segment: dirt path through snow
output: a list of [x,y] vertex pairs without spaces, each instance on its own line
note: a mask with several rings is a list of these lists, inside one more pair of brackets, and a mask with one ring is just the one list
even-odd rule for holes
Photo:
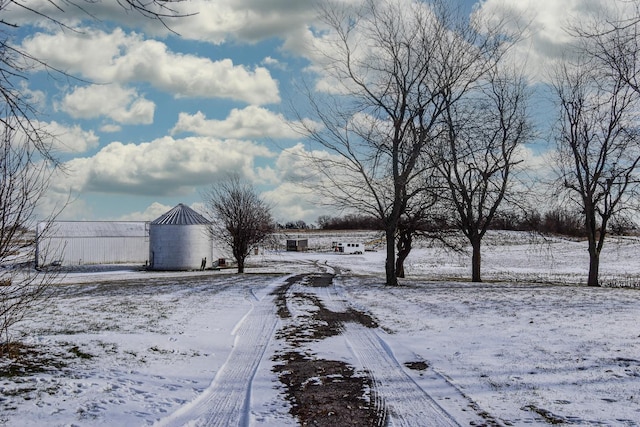
[[[448,402],[445,410],[414,377],[424,375],[429,365],[403,363],[396,358],[393,347],[385,338],[376,321],[349,301],[329,267],[317,265],[318,273],[303,274],[275,280],[268,288],[273,292],[254,296],[253,306],[236,327],[234,348],[210,385],[199,397],[158,422],[157,426],[246,426],[269,423],[269,414],[260,413],[261,409],[251,402],[254,379],[259,368],[271,367],[272,375],[280,382],[290,415],[301,425],[333,426],[338,425],[363,426],[406,426],[429,425],[446,426],[491,424],[492,419],[481,411],[442,376],[432,372],[426,372],[432,379],[437,400]],[[323,348],[331,348],[339,357],[330,357]]]

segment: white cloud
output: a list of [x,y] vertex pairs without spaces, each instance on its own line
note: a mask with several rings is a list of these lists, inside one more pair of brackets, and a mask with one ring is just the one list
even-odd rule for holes
[[276,184],[280,182],[280,177],[279,179],[278,171],[269,166],[266,167],[256,167],[253,176],[253,182],[257,184]]
[[[76,29],[83,22],[90,21],[94,22],[98,21],[105,22],[109,21],[124,24],[130,26],[144,27],[150,30],[157,28],[155,32],[159,34],[165,34],[169,31],[157,20],[143,19],[141,14],[125,8],[127,2],[109,1],[84,1],[80,3],[65,1],[37,0],[22,0],[18,2],[12,0],[3,9],[3,20],[19,26],[34,25],[43,28],[55,29],[60,28],[62,24],[67,27]],[[146,7],[155,8],[157,2],[148,2]],[[163,11],[156,8],[159,13]]]
[[59,104],[58,108],[75,118],[89,119],[104,116],[110,118],[116,122],[124,124],[149,124],[153,123],[155,107],[154,103],[138,95],[137,91],[132,88],[125,88],[116,84],[108,85],[92,85],[84,87],[76,87],[72,92],[67,94]]
[[243,109],[232,109],[225,120],[207,120],[204,114],[199,111],[195,114],[180,113],[178,121],[170,133],[189,132],[197,134],[222,138],[260,138],[264,137],[281,138],[298,138],[300,134],[294,131],[283,115],[274,113],[264,108],[253,106],[249,106]]
[[192,0],[182,4],[183,10],[194,12],[194,16],[171,20],[170,26],[184,38],[206,41],[218,44],[230,39],[253,43],[273,37],[283,38],[315,17],[315,1],[251,0],[221,0],[214,2],[207,0]]
[[274,189],[262,193],[262,197],[273,206],[272,213],[276,221],[282,222],[299,220],[301,219],[309,223],[315,222],[318,217],[326,213],[328,208],[320,206],[314,202],[314,197],[310,190],[291,183],[282,183]]
[[13,136],[14,140],[23,143],[31,139],[26,137],[25,129],[32,128],[38,130],[38,138],[42,140],[42,146],[48,150],[54,157],[60,153],[81,153],[98,146],[99,138],[93,130],[85,131],[78,125],[67,125],[56,121],[46,122],[36,120],[32,120],[29,124],[24,124],[25,128],[19,127],[15,127]]
[[631,16],[623,8],[633,7],[633,2],[626,3],[601,0],[566,0],[561,2],[554,0],[485,0],[479,4],[478,13],[487,18],[494,21],[506,17],[509,22],[508,28],[512,30],[525,29],[524,37],[510,53],[511,60],[522,67],[533,81],[546,81],[550,76],[549,70],[565,55],[569,54],[574,40],[567,30],[572,26],[590,24],[595,17],[614,16]]
[[282,181],[296,183],[305,183],[307,186],[320,185],[323,179],[323,172],[318,169],[324,169],[322,162],[329,167],[338,165],[343,163],[343,158],[323,150],[307,150],[301,142],[294,146],[286,149],[281,152],[276,161],[276,169]]
[[[79,7],[72,2],[53,2],[49,0],[22,0],[18,3],[26,7],[14,7],[10,4],[3,12],[3,21],[21,25],[30,24],[42,27],[55,28],[59,27],[52,19],[63,23],[72,28],[78,28],[82,22],[92,21],[111,22],[131,28],[144,28],[146,33],[161,37],[168,36],[171,30],[179,34],[181,38],[219,44],[231,39],[246,42],[256,42],[272,37],[282,37],[312,19],[315,13],[315,1],[251,0],[191,0],[187,2],[175,2],[170,5],[170,9],[175,10],[180,17],[164,19],[164,23],[157,20],[144,18],[141,14],[131,10],[125,10],[126,2],[106,1],[86,1]],[[155,2],[147,2],[146,6],[150,8],[158,7]],[[167,14],[168,10],[157,9],[159,13]],[[29,10],[38,11],[38,15]]]
[[143,211],[132,212],[126,215],[121,216],[118,220],[125,221],[152,221],[156,219],[171,209],[174,206],[170,206],[157,202],[155,202],[150,205]]
[[[317,18],[317,3],[313,1],[255,0],[191,0],[171,5],[180,12],[193,15],[165,20],[169,27],[184,39],[220,44],[231,41],[254,43],[271,38],[284,40],[282,49],[310,59],[317,65],[321,59],[314,56],[312,47],[317,39],[326,36],[325,29]],[[616,9],[618,15],[631,16],[624,8],[634,7],[634,2],[599,0],[483,0],[475,2],[479,12],[494,19],[509,14],[512,26],[520,28],[528,25],[527,37],[514,51],[514,59],[520,64],[526,63],[528,71],[538,79],[543,78],[549,65],[562,54],[570,40],[564,29],[569,22],[586,22],[595,15]],[[137,70],[145,74],[157,74],[145,69],[144,63],[156,65],[154,60],[162,59],[158,63],[165,67],[163,58],[175,58],[162,43],[138,40],[148,52],[132,66],[101,60],[105,57],[117,58],[120,50],[130,51],[122,35],[115,32],[92,42],[93,50],[77,40],[84,34],[68,32],[63,43],[59,35],[46,44],[56,52],[64,45],[62,54],[69,57],[68,61],[78,65],[84,58],[85,68],[92,64],[111,73],[115,66]],[[69,6],[63,12],[46,0],[26,0],[21,3],[74,27],[94,16],[103,21],[109,21],[133,28],[141,28],[151,36],[167,36],[170,32],[160,21],[142,18],[138,13],[125,12],[117,2],[87,2],[82,9]],[[24,9],[8,7],[3,17],[6,21],[21,24],[47,23],[48,27],[56,28],[52,23]],[[198,90],[190,90],[187,84],[184,94],[172,87],[171,83],[156,75],[154,85],[184,96],[198,96]],[[260,97],[262,101],[248,101],[254,104],[273,102],[273,95],[276,91]],[[355,6],[363,0],[333,0],[338,4]],[[179,80],[186,73],[182,70],[167,80]],[[260,76],[259,69],[255,69],[255,79],[270,79],[269,75]],[[201,91],[204,97],[208,92],[225,90],[219,87]],[[197,71],[197,67],[186,64],[183,68]],[[206,87],[202,82],[193,84],[200,89]],[[315,37],[309,28],[321,30]],[[265,64],[273,65],[272,58],[267,57]],[[230,67],[217,61],[221,68]],[[92,32],[83,30],[85,36]],[[105,79],[100,81],[115,81],[115,79]],[[187,58],[193,65],[197,63]]]
[[[591,24],[596,18],[609,17],[634,17],[636,2],[600,0],[480,0],[476,2],[476,16],[495,24],[503,19],[504,28],[511,31],[524,30],[522,40],[509,51],[508,58],[526,71],[530,79],[535,82],[548,81],[549,71],[564,55],[568,54],[574,41],[567,31],[571,26]],[[337,93],[345,82],[328,79],[323,71],[327,60],[334,57],[334,33],[316,19],[308,19],[305,26],[296,26],[284,37],[283,50],[290,52],[308,59],[311,63],[307,70],[317,73],[319,78],[316,88],[318,91]],[[363,40],[361,29],[357,26],[350,31],[349,36],[353,42],[351,56],[366,58],[369,48],[366,37]],[[392,0],[398,3],[417,3],[413,0]],[[357,5],[360,1],[343,2],[345,6]],[[381,0],[380,3],[389,2]]]
[[[317,40],[315,33],[310,29],[310,25],[298,28],[295,32],[292,31],[284,40],[282,48],[283,50],[312,60],[312,62],[322,62],[320,55],[315,56],[315,53],[319,53],[314,47]],[[320,34],[318,38],[323,37]]]
[[118,83],[147,82],[159,89],[172,94],[177,97],[222,98],[235,100],[257,105],[279,102],[280,98],[277,83],[266,68],[258,67],[250,70],[243,66],[236,65],[229,59],[214,61],[199,56],[171,52],[164,43],[153,40],[146,40],[141,36],[134,33],[126,34],[119,28],[110,33],[88,29],[81,32],[66,32],[60,31],[54,34],[39,33],[23,40],[22,47],[26,52],[53,67],[98,83]]
[[138,145],[114,142],[104,147],[92,157],[77,158],[65,163],[66,173],[61,175],[52,185],[52,190],[61,193],[75,193],[90,192],[157,196],[187,194],[191,193],[199,186],[208,185],[231,172],[236,172],[248,177],[253,176],[254,160],[259,157],[270,157],[274,155],[266,148],[248,141],[232,140],[223,141],[211,138],[195,137],[180,139],[166,137]]
[[49,218],[53,214],[56,220],[90,220],[95,218],[92,207],[84,200],[77,198],[67,193],[48,192],[44,197],[40,199],[36,214],[38,215],[38,220]]
[[118,132],[122,130],[122,127],[118,125],[109,123],[110,124],[105,124],[100,127],[100,129],[102,132],[109,133]]
[[266,56],[261,62],[261,65],[267,66],[278,69],[283,70],[287,69],[286,64],[285,64],[281,62],[277,59],[270,56]]
[[556,152],[553,148],[549,148],[542,150],[541,147],[537,146],[535,152],[532,145],[520,145],[516,151],[515,156],[523,162],[516,169],[525,173],[529,179],[538,182],[548,182],[555,177],[554,170],[554,166],[555,162],[554,157]]
[[329,189],[331,184],[326,182],[326,178],[322,173],[318,173],[318,167],[322,167],[317,160],[330,160],[334,166],[341,163],[342,159],[322,150],[307,150],[304,145],[299,143],[281,152],[276,161],[274,170],[277,174],[280,183],[273,189],[262,194],[264,198],[274,205],[274,216],[280,221],[297,220],[301,219],[309,223],[315,222],[320,215],[328,214],[335,215],[337,210],[331,206],[331,200],[326,199],[321,190],[324,186]]
[[34,107],[40,109],[44,109],[46,104],[46,95],[43,91],[39,90],[32,90],[26,81],[20,81],[20,93],[24,101],[28,102]]
[[54,137],[53,147],[54,151],[59,151],[69,153],[81,153],[98,146],[99,138],[92,130],[88,131],[83,130],[79,125],[68,126],[54,121],[47,123],[41,123],[45,130]]

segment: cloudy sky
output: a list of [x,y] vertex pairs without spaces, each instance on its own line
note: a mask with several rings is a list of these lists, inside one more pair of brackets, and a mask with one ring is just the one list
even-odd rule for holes
[[[2,12],[4,21],[19,24],[12,41],[25,51],[70,76],[35,67],[21,88],[41,110],[40,121],[60,137],[56,148],[67,172],[51,181],[49,203],[72,198],[61,218],[91,220],[152,220],[179,202],[197,206],[203,190],[233,171],[253,182],[274,206],[274,215],[278,221],[299,220],[312,222],[327,211],[299,193],[298,188],[286,179],[297,166],[293,152],[310,148],[286,123],[293,119],[290,104],[301,101],[293,83],[301,77],[311,80],[314,57],[308,50],[317,31],[313,1],[265,0],[188,0],[178,6],[188,16],[166,22],[170,28],[117,7],[117,2],[108,0],[95,4],[80,2],[85,10],[60,0],[63,10],[57,9],[47,0],[20,0],[25,4],[65,25],[39,18],[34,13],[16,6]],[[548,64],[559,57],[568,38],[561,28],[569,21],[597,10],[599,0],[488,0],[477,3],[472,0],[459,0],[462,7],[469,12],[475,7],[489,13],[512,8],[529,27],[529,32],[514,54],[527,68],[532,82],[541,82]],[[354,3],[360,0],[336,0]]]

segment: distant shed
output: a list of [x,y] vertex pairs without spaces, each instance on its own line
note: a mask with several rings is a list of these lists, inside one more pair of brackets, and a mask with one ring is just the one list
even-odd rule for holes
[[42,222],[38,224],[36,236],[36,262],[39,267],[52,264],[65,265],[136,263],[145,264],[148,259],[149,236],[148,223],[144,222],[110,221],[57,221],[50,223]]
[[286,242],[286,250],[289,251],[307,251],[308,249],[308,239],[288,239]]

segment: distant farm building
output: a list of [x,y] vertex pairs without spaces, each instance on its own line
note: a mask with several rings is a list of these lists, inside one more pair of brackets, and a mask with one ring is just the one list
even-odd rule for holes
[[289,251],[307,251],[308,249],[308,239],[288,239],[286,242],[286,250]]
[[57,221],[50,223],[43,222],[38,224],[36,236],[36,262],[37,266],[56,265],[66,266],[71,265],[100,264],[135,263],[143,264],[148,260],[149,236],[148,222],[113,222],[91,221]]
[[203,266],[203,260],[206,267],[210,266],[213,253],[213,240],[209,229],[210,221],[192,209],[182,204],[180,204],[150,223],[149,230],[149,245],[147,249],[149,258],[149,268],[156,270],[197,270]]

